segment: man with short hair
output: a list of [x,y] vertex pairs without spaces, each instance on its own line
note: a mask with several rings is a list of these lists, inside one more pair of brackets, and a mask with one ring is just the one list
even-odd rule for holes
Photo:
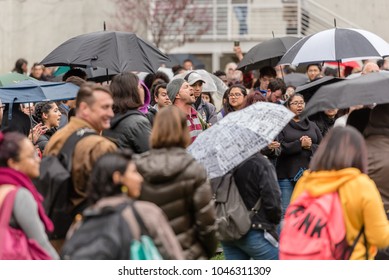
[[228,82],[226,73],[224,71],[218,70],[217,71],[213,73],[216,76],[227,86],[228,86]]
[[309,64],[306,69],[306,73],[308,77],[310,83],[316,79],[322,77],[321,70],[322,72],[322,66],[319,64]]
[[165,107],[172,104],[167,93],[166,86],[167,88],[167,84],[165,83],[161,84],[160,84],[155,88],[154,95],[154,99],[156,103],[153,107],[156,111],[158,111],[164,107]]
[[269,102],[280,104],[283,104],[283,98],[282,98],[286,91],[286,87],[285,83],[282,79],[278,78],[276,78],[273,80],[269,82],[266,99]]
[[273,67],[269,66],[264,66],[266,67],[262,67],[260,70],[259,78],[258,79],[254,85],[254,89],[260,91],[265,97],[267,94],[268,86],[271,80],[274,80],[272,79],[276,78],[276,72]]
[[196,100],[194,104],[192,105],[195,109],[200,115],[203,120],[207,123],[211,125],[215,124],[217,121],[217,114],[215,106],[212,104],[204,101],[201,97],[203,90],[203,83],[205,83],[200,74],[194,71],[187,73],[184,79],[187,81],[193,90],[193,93]]
[[164,107],[171,105],[172,103],[170,100],[166,90],[167,84],[165,83],[160,83],[155,87],[153,95],[155,103],[155,105],[153,106],[149,106],[148,109],[146,116],[150,122],[153,127],[154,120],[156,115],[158,111]]
[[44,150],[44,155],[58,155],[66,140],[75,132],[83,128],[91,129],[96,131],[96,135],[90,135],[80,140],[75,147],[72,165],[72,176],[74,189],[70,198],[74,207],[78,206],[86,201],[86,188],[90,173],[96,160],[105,153],[116,151],[117,149],[116,145],[112,142],[100,135],[103,130],[110,128],[110,122],[114,115],[112,108],[113,103],[112,94],[108,88],[90,83],[86,83],[79,90],[76,100],[76,115],[70,119],[69,123],[59,130],[51,137]]
[[198,112],[191,106],[194,104],[195,100],[193,93],[193,91],[188,82],[181,78],[177,78],[172,80],[167,86],[167,91],[169,98],[173,104],[179,108],[185,113],[187,120],[187,124],[190,134],[192,143],[196,138],[206,127],[206,125],[198,115]]
[[194,70],[194,68],[192,60],[188,59],[185,59],[183,63],[183,68],[186,70]]

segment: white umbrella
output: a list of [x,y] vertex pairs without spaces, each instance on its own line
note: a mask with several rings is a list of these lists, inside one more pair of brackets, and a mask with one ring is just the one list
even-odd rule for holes
[[375,34],[365,30],[348,28],[334,28],[319,32],[301,39],[290,48],[280,60],[279,65],[286,64],[298,65],[304,63],[319,63],[329,61],[343,62],[358,59],[378,59],[389,55],[389,44],[383,39]]
[[292,112],[282,105],[264,102],[258,102],[246,108],[230,114],[200,134],[196,139],[188,148],[188,152],[198,161],[203,164],[206,169],[210,179],[222,176],[252,155],[271,143],[280,132],[294,116]]
[[195,72],[199,74],[204,81],[202,89],[202,92],[213,92],[217,91],[217,89],[216,85],[208,72],[204,70],[200,69],[198,70],[192,70],[184,72],[173,77],[173,79],[181,78],[183,79],[191,72]]

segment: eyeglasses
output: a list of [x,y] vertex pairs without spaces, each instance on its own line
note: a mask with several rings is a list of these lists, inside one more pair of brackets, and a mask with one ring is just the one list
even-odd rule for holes
[[233,98],[238,98],[243,96],[243,94],[239,93],[235,94],[228,94],[228,97]]
[[299,105],[304,106],[305,104],[305,102],[294,102],[290,103],[290,105],[297,106]]
[[30,155],[23,157],[26,159],[31,159],[35,160],[39,158],[40,158],[39,152],[36,150],[31,154]]

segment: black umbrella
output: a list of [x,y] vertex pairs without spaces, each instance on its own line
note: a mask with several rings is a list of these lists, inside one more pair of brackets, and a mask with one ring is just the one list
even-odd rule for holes
[[120,73],[126,71],[138,71],[150,73],[155,73],[162,63],[163,64],[170,59],[158,49],[149,43],[143,40],[133,33],[110,31],[99,31],[78,36],[70,39],[60,45],[39,63],[48,66],[66,66],[77,67],[99,67],[109,69]]
[[303,95],[306,103],[310,100],[317,90],[322,86],[338,82],[343,80],[345,80],[340,78],[329,76],[324,76],[306,84],[297,87],[295,92]]
[[286,52],[290,48],[300,39],[296,37],[288,36],[286,37],[274,38],[263,42],[256,45],[247,52],[244,56],[241,62],[239,63],[237,68],[242,71],[257,70],[265,66],[270,66],[275,67],[281,58]]
[[361,105],[382,104],[389,103],[389,75],[384,73],[370,73],[350,80],[346,79],[342,81],[333,84],[322,86],[315,94],[305,108],[301,116],[303,118],[324,110],[337,108],[340,109],[348,108],[352,106]]
[[309,81],[307,75],[300,73],[291,73],[284,76],[284,81],[287,87],[288,86],[293,86],[297,87],[305,84]]

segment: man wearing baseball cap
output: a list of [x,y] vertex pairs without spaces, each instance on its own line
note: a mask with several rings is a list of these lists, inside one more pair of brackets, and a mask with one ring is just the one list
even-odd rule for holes
[[201,118],[196,110],[191,106],[195,101],[192,88],[190,87],[188,82],[181,78],[176,78],[169,82],[167,86],[167,93],[173,105],[178,107],[185,113],[187,120],[187,124],[190,134],[192,143],[200,133],[206,128],[206,124]]
[[195,99],[196,99],[195,103],[192,105],[200,115],[205,122],[212,125],[217,122],[217,115],[215,106],[212,104],[204,101],[201,97],[203,90],[203,85],[204,81],[200,74],[195,71],[191,71],[186,74],[184,78],[189,84],[192,87]]

